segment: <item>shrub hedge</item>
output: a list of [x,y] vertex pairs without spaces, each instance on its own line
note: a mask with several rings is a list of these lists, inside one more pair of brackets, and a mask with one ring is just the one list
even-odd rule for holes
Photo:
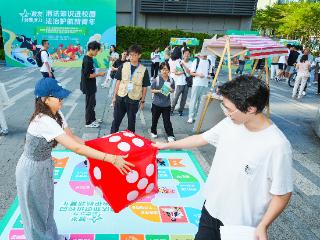
[[127,49],[130,45],[134,44],[138,44],[142,46],[143,53],[142,55],[142,59],[150,59],[150,54],[155,48],[160,47],[161,52],[169,43],[171,37],[177,37],[196,38],[200,40],[200,45],[194,50],[198,51],[201,50],[202,44],[204,39],[212,38],[212,36],[208,34],[204,33],[199,33],[185,32],[181,30],[157,29],[145,29],[140,27],[118,26],[117,29],[117,47],[119,54],[123,49]]

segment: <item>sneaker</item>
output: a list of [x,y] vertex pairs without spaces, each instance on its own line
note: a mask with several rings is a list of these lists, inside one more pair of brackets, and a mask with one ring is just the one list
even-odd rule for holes
[[301,99],[302,96],[300,95],[298,95],[297,99]]
[[150,132],[151,138],[157,138],[158,137],[157,134],[151,133]]
[[97,119],[93,122],[95,122],[99,124],[103,122],[102,119]]
[[174,142],[176,140],[174,136],[169,136],[167,139],[168,142]]
[[306,96],[306,91],[303,91],[302,94],[304,96]]
[[193,119],[191,118],[189,118],[187,122],[187,123],[192,124],[193,123]]
[[95,122],[90,123],[92,124],[85,125],[86,128],[99,128],[100,126],[101,125]]
[[181,111],[179,111],[179,116],[183,116],[183,112]]
[[8,135],[9,132],[8,129],[5,129],[0,131],[0,136],[3,136]]

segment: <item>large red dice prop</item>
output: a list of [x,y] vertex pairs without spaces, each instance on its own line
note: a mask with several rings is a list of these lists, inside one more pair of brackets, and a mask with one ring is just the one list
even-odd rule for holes
[[132,203],[133,203],[149,194],[154,194],[158,192],[156,155],[158,150],[151,145],[151,141],[128,131],[122,131],[108,136],[88,141],[84,144],[98,150],[109,154],[127,156],[126,161],[133,163],[135,166],[130,173],[126,175],[122,175],[115,166],[110,163],[99,160],[89,158],[89,174],[92,184],[101,189],[104,198],[115,212],[117,213]]

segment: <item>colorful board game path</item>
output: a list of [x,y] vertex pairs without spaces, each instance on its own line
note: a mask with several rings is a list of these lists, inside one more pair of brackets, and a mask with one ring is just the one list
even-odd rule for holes
[[[117,214],[113,212],[109,205],[102,198],[98,191],[89,181],[87,162],[85,158],[69,151],[54,151],[52,155],[55,162],[54,178],[55,182],[55,217],[59,233],[67,236],[72,240],[192,240],[197,230],[202,207],[204,200],[200,192],[206,177],[194,155],[189,151],[161,151],[157,156],[159,193],[140,200]],[[17,198],[0,223],[0,240],[25,240]]]

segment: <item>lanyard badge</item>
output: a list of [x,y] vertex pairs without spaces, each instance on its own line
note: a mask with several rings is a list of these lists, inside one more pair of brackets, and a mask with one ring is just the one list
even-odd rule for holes
[[130,63],[130,80],[127,87],[128,92],[131,92],[133,89],[133,84],[132,80],[133,76],[138,68],[139,66],[139,64],[138,64],[136,69],[135,69],[133,73],[131,73],[131,66],[132,66]]

